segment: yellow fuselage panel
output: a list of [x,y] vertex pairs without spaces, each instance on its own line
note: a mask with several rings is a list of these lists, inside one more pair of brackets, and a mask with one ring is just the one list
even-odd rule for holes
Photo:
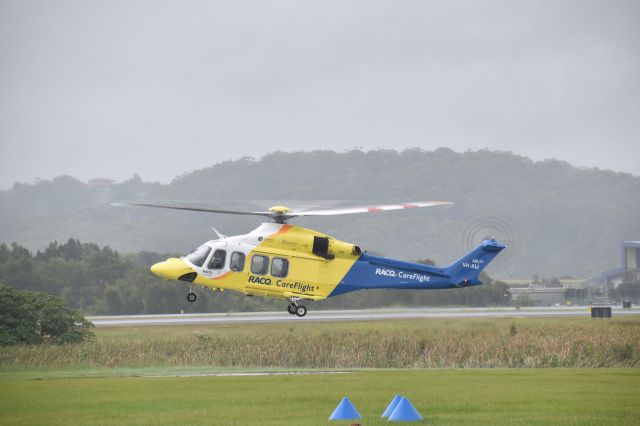
[[[229,256],[234,250],[241,251],[246,255],[243,271],[227,270],[217,276],[208,277],[205,270],[198,274],[193,284],[214,288],[233,290],[247,294],[281,298],[299,297],[320,300],[326,298],[337,286],[359,257],[353,249],[353,245],[332,238],[326,235],[300,227],[284,224],[273,228],[274,232],[266,236],[257,244],[230,243],[226,247]],[[288,274],[284,277],[272,276],[270,267],[266,275],[251,274],[251,263],[254,255],[268,256],[271,261],[274,257],[287,259],[289,263]],[[329,253],[334,257],[328,260],[312,253],[315,236],[329,239]]]

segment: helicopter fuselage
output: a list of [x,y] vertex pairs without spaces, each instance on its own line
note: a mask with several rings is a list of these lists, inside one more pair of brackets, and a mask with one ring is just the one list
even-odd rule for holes
[[182,258],[173,258],[153,265],[150,270],[158,276],[214,289],[238,291],[247,295],[287,299],[293,304],[297,300],[322,300],[333,296],[364,289],[439,289],[469,286],[482,284],[478,278],[480,272],[505,246],[493,240],[486,240],[477,248],[447,267],[439,267],[401,261],[367,254],[356,245],[338,240],[322,233],[293,225],[276,223],[264,223],[248,234],[209,241]]

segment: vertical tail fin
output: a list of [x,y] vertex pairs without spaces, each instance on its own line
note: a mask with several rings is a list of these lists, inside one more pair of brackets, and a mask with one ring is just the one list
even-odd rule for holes
[[493,239],[489,240],[484,240],[481,245],[470,252],[450,265],[444,268],[444,274],[451,276],[451,282],[456,285],[472,285],[481,284],[478,278],[481,272],[506,246]]

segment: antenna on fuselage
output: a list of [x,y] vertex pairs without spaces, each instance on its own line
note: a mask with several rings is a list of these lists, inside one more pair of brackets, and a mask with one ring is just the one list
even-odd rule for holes
[[218,239],[223,239],[227,237],[227,236],[220,233],[218,231],[215,227],[211,226],[211,228],[216,235],[217,235]]

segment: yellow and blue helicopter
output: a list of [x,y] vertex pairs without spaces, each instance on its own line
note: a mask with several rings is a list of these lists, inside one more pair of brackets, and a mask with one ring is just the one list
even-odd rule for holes
[[[454,203],[441,201],[425,201],[390,205],[302,211],[295,211],[283,206],[276,206],[264,211],[228,210],[190,204],[172,203],[131,202],[126,204],[132,205],[214,213],[264,216],[271,219],[271,223],[264,223],[248,234],[228,237],[218,234],[219,239],[208,241],[190,253],[180,258],[171,258],[152,266],[150,271],[161,277],[219,290],[233,290],[252,296],[263,296],[287,300],[289,313],[303,318],[308,309],[300,302],[306,300],[316,301],[362,289],[444,289],[480,285],[479,274],[506,246],[493,239],[485,239],[479,246],[448,266],[440,267],[403,261],[367,254],[358,246],[312,230],[288,224],[291,218],[309,216],[331,216],[450,205]],[[193,303],[197,297],[190,287],[187,299]]]

